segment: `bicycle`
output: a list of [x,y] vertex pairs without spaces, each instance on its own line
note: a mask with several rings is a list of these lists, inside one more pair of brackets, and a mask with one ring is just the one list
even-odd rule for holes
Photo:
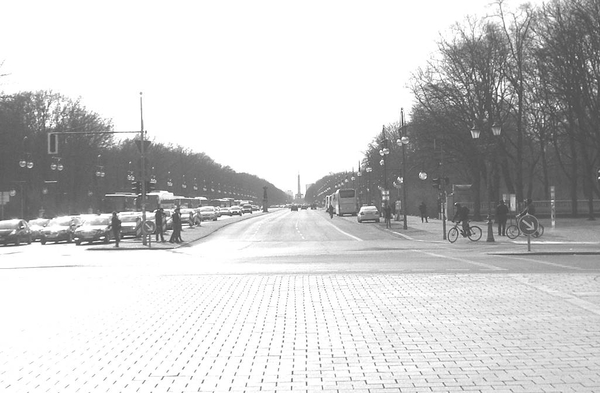
[[459,226],[458,222],[455,222],[453,227],[449,230],[447,238],[450,243],[454,243],[458,239],[459,233],[464,237],[468,237],[472,241],[478,241],[482,236],[482,231],[480,227],[473,225],[469,225],[469,232],[466,236],[461,226]]
[[[521,235],[521,232],[518,225],[519,219],[517,219],[517,225],[513,224],[509,225],[506,229],[506,233],[507,237],[511,239],[511,240],[516,238]],[[530,235],[535,238],[538,238],[542,236],[544,232],[544,228],[542,224],[538,222],[538,226],[537,231]]]

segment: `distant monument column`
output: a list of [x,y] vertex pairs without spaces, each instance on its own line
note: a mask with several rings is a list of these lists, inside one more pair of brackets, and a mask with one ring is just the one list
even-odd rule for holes
[[268,207],[267,188],[269,187],[265,186],[263,188],[264,192],[263,193],[263,212],[268,212]]

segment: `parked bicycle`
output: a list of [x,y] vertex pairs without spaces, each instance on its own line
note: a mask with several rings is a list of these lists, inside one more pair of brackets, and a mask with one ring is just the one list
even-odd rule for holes
[[478,241],[482,236],[482,231],[480,227],[473,225],[469,225],[469,233],[467,234],[463,231],[462,226],[459,226],[458,222],[455,222],[453,227],[449,230],[447,238],[450,243],[454,243],[458,238],[460,233],[464,237],[468,237],[472,241]]
[[[506,229],[506,234],[510,239],[514,239],[521,235],[522,234],[519,228],[519,220],[518,218],[517,223],[518,224],[513,224],[509,225]],[[538,238],[542,236],[544,232],[544,228],[542,224],[538,222],[538,226],[537,229],[531,236],[535,238]]]

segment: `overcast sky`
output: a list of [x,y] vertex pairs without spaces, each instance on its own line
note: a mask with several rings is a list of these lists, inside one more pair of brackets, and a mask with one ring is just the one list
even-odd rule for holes
[[[301,176],[302,187],[332,172],[356,170],[367,146],[386,124],[398,122],[401,108],[408,112],[413,102],[406,85],[412,72],[427,61],[441,32],[467,15],[491,13],[490,0],[333,1],[239,0],[154,1],[12,0],[3,2],[0,20],[0,60],[5,62],[0,72],[11,74],[0,80],[0,89],[7,93],[22,91],[50,90],[74,99],[80,98],[87,109],[113,120],[116,130],[140,130],[139,92],[143,92],[144,125],[151,140],[185,146],[194,151],[203,152],[222,165],[262,177],[284,191],[297,189],[297,174]],[[510,0],[505,3],[512,8],[523,1]]]

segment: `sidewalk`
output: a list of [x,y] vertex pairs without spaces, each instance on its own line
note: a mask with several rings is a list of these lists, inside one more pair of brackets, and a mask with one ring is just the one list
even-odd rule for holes
[[[586,245],[587,251],[592,247],[600,255],[600,220],[590,221],[585,218],[561,218],[556,220],[554,228],[549,218],[538,220],[545,228],[543,236],[537,239],[531,238],[531,244],[557,245],[553,248],[553,252],[568,252],[573,253],[573,247]],[[394,233],[409,240],[424,241],[434,241],[447,242],[443,236],[443,225],[441,219],[431,219],[426,223],[422,223],[420,217],[414,216],[407,216],[407,229],[403,229],[403,217],[401,216],[399,221],[392,220],[392,229],[386,229],[384,221],[378,224],[380,228]],[[487,242],[488,226],[487,221],[472,221],[472,224],[481,227],[483,234],[478,243],[501,245],[509,245],[512,251],[517,252],[524,251],[514,249],[514,244],[527,244],[527,236],[520,236],[515,239],[497,235],[497,226],[495,223],[493,229],[494,243]],[[446,221],[446,233],[454,224],[450,221]]]
[[156,241],[155,235],[152,235],[150,241],[144,245],[142,239],[132,239],[130,238],[122,239],[117,249],[113,240],[110,244],[100,244],[89,247],[88,250],[163,250],[189,246],[189,243],[193,242],[208,236],[223,227],[240,221],[268,214],[261,211],[237,217],[231,217],[209,222],[202,222],[202,225],[191,228],[188,225],[183,227],[182,235],[183,243],[170,243],[169,241],[172,231],[167,231],[164,235],[165,242]]

